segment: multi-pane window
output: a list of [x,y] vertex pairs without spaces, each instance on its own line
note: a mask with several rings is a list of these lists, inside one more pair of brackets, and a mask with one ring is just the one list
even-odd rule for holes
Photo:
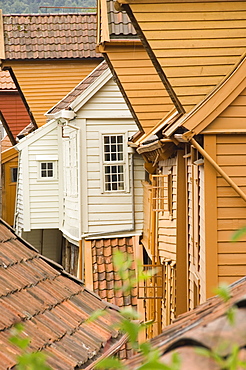
[[124,150],[124,135],[103,135],[103,156],[104,178],[104,191],[125,191],[125,178],[124,171],[125,173]]
[[55,177],[54,170],[54,162],[40,162],[40,177],[43,178],[53,178]]

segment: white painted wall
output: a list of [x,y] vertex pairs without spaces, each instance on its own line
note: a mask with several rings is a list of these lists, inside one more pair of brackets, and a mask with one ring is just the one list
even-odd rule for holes
[[[77,114],[77,126],[86,125],[86,128],[81,136],[81,151],[86,145],[86,152],[84,156],[84,167],[87,167],[87,179],[85,179],[83,171],[82,187],[81,191],[84,192],[84,198],[88,200],[87,209],[83,212],[86,222],[83,222],[83,233],[96,233],[115,232],[132,229],[134,217],[132,204],[133,198],[131,160],[132,155],[128,153],[127,141],[128,137],[132,136],[138,129],[130,114],[130,113],[116,84],[111,79],[91,98]],[[127,191],[121,192],[103,192],[103,185],[102,157],[102,134],[125,134],[126,168],[125,174]],[[135,202],[135,211],[136,229],[139,234],[142,230],[143,214],[142,197],[143,193],[141,181],[144,179],[143,159],[135,153],[134,157],[135,171],[134,169]]]

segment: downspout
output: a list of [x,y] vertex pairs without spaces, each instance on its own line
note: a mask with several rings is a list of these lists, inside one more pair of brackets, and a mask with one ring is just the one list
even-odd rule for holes
[[[132,151],[130,153],[128,150],[128,154],[130,154],[131,158],[131,181],[132,201],[132,224],[130,228],[112,231],[113,232],[90,233],[86,233],[82,235],[81,234],[81,238],[85,238],[98,237],[106,235],[113,235],[118,233],[127,232],[131,232],[135,230],[135,203],[134,181],[134,151],[131,147]],[[130,148],[129,146],[128,149]]]
[[202,156],[208,160],[208,161],[214,168],[225,180],[237,193],[246,203],[246,195],[235,183],[223,170],[210,156],[198,143],[194,138],[191,138],[190,141],[191,144],[200,152]]

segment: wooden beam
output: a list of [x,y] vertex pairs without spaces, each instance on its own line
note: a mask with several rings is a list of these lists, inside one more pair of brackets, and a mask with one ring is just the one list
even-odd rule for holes
[[85,264],[85,285],[88,289],[93,291],[93,275],[92,256],[92,250],[91,241],[89,240],[84,240],[84,254],[86,263]]
[[178,315],[187,311],[188,303],[188,288],[187,284],[188,280],[187,252],[186,246],[187,236],[187,227],[186,222],[187,218],[186,211],[186,190],[185,167],[185,159],[183,158],[184,152],[183,150],[178,150],[177,155],[177,212],[176,227],[177,231],[176,250],[176,314]]
[[[206,280],[206,299],[214,295],[214,289],[218,284],[218,255],[217,248],[218,250],[217,237],[217,175],[210,161],[205,157],[204,166],[204,182],[205,214],[205,258]],[[216,158],[216,136],[214,135],[204,136],[204,147],[206,151],[209,151],[211,157],[214,161]]]

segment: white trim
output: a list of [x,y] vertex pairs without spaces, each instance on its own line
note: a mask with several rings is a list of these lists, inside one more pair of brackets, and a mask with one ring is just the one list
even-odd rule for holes
[[65,230],[66,229],[60,228],[60,230],[62,233],[64,238],[68,240],[71,243],[77,245],[75,246],[79,246],[79,241],[80,239],[75,237]]
[[83,233],[87,232],[89,227],[88,216],[88,182],[87,184],[88,178],[87,157],[87,121],[84,119],[81,123],[81,149],[82,147],[81,154],[81,161],[80,166],[81,164],[80,170],[79,168],[82,178],[80,183],[81,189],[81,204],[82,212],[81,210],[82,218],[81,222],[82,224],[82,231]]
[[58,156],[59,158],[57,170],[58,171],[59,187],[59,195],[58,193],[59,201],[59,206],[58,204],[59,210],[59,228],[61,229],[63,222],[63,216],[64,196],[64,175],[63,173],[64,169],[63,160],[63,156],[62,127],[58,125],[57,130],[58,130],[57,135],[58,133]]
[[[81,93],[69,106],[74,112],[76,112],[81,109],[83,105],[101,89],[101,87],[105,85],[112,77],[111,71],[110,71],[108,67],[105,71],[103,71],[101,75],[97,78],[95,80],[91,85],[86,88],[86,90]],[[76,89],[78,85],[80,85],[82,81],[86,80],[89,76],[93,74],[94,72],[98,67],[96,67],[92,72],[73,89],[62,99],[54,106],[45,113],[45,116],[52,118],[54,118],[59,117],[60,111],[53,114],[48,112],[50,111],[66,98],[70,93]]]
[[[24,179],[25,177],[28,181],[25,181],[25,186],[23,189],[23,231],[29,231],[31,230],[30,213],[30,204],[29,183],[29,171],[28,150],[28,146],[22,150],[22,171],[23,181]],[[23,182],[23,186],[24,186],[24,182]]]
[[21,139],[20,142],[15,145],[15,148],[19,151],[26,147],[27,146],[33,143],[37,140],[44,136],[57,127],[57,123],[56,120],[52,120],[47,123],[31,133],[27,136]]
[[88,88],[73,101],[70,105],[71,108],[76,112],[81,109],[83,105],[97,93],[112,77],[111,71],[108,69],[106,69]]

